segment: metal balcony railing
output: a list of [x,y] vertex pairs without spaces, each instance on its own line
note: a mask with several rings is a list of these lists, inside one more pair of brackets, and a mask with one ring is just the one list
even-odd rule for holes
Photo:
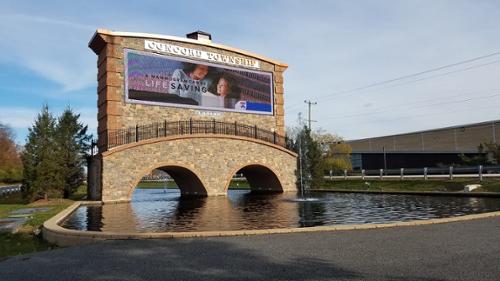
[[107,139],[107,148],[110,149],[122,145],[150,139],[172,136],[183,135],[210,134],[218,134],[240,136],[252,138],[279,145],[285,148],[285,137],[271,131],[248,125],[235,122],[234,123],[215,121],[217,120],[191,120],[186,121],[162,122],[157,122],[145,125],[138,125],[125,129],[115,130],[108,132]]

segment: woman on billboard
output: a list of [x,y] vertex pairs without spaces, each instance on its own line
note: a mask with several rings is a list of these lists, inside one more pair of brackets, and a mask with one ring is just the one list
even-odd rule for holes
[[185,63],[184,69],[177,69],[173,72],[169,89],[168,93],[178,95],[179,97],[193,99],[198,105],[202,105],[202,95],[207,92],[210,85],[209,81],[206,77],[209,71],[209,66],[201,64],[197,64]]

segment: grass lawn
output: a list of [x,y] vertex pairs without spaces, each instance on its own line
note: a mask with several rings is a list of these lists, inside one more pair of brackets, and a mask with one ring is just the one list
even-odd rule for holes
[[4,233],[0,234],[0,262],[10,256],[13,256],[25,254],[33,252],[48,250],[52,249],[56,247],[44,241],[41,237],[33,235],[32,233],[24,232],[20,232],[13,234],[8,233]]
[[[140,182],[137,187],[137,188],[142,189],[163,189],[165,185],[165,183],[161,182]],[[231,183],[229,189],[249,189],[250,187],[247,181],[246,180],[244,181],[231,181]],[[167,181],[167,188],[170,189],[178,189],[177,185],[173,181],[169,181],[168,183]]]
[[0,181],[0,186],[7,186],[20,184],[20,182],[10,182],[8,183]]
[[[6,218],[11,211],[25,208],[42,207],[51,207],[47,212],[41,212],[31,215],[26,223],[18,232],[13,234],[9,233],[0,233],[0,261],[10,256],[18,255],[55,248],[56,246],[50,244],[43,240],[40,235],[34,235],[44,222],[72,204],[74,201],[67,199],[51,199],[47,201],[41,200],[32,203],[28,203],[26,199],[22,198],[21,192],[0,197],[0,218]],[[86,187],[82,185],[72,196],[72,200],[79,200],[86,195]]]
[[[165,183],[163,182],[140,182],[137,186],[137,188],[142,189],[162,189],[165,187]],[[174,181],[170,181],[166,183],[166,187],[169,189],[176,189],[178,188]]]
[[74,193],[69,196],[69,199],[76,201],[80,200],[84,200],[86,198],[87,194],[87,186],[85,185],[81,185]]
[[450,192],[458,192],[464,189],[465,185],[472,184],[480,184],[483,186],[473,191],[475,192],[500,192],[500,179],[485,179],[481,182],[477,179],[463,179],[445,180],[441,179],[417,180],[407,180],[393,179],[377,180],[371,179],[369,180],[326,180],[321,188],[321,189],[344,190],[367,191],[427,191]]
[[[462,191],[467,184],[480,184],[483,186],[473,191],[475,192],[500,192],[500,179],[485,179],[481,182],[476,179],[460,179],[448,180],[442,179],[416,180],[384,179],[386,180],[371,179],[369,180],[325,180],[320,189],[342,190],[365,191],[426,191],[455,192]],[[164,183],[160,182],[145,182],[139,184],[136,188],[151,189],[159,189],[164,188]],[[247,181],[232,181],[229,189],[249,189],[250,187]],[[167,183],[167,188],[172,189],[178,188],[173,181]]]

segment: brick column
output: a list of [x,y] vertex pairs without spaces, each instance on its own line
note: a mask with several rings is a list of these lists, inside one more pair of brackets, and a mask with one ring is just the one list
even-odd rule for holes
[[276,132],[280,135],[285,136],[284,109],[284,98],[283,77],[283,73],[286,69],[286,67],[275,65],[275,77],[274,81],[275,85],[274,91],[276,124]]
[[122,38],[105,35],[100,35],[105,43],[103,48],[98,53],[98,73],[97,77],[98,83],[98,144],[99,152],[106,151],[108,143],[107,136],[108,132],[123,128],[121,118],[124,99],[123,91],[124,87],[123,80],[124,74],[123,55]]

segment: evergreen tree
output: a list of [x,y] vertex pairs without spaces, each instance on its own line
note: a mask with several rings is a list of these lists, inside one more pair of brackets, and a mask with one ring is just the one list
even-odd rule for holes
[[84,166],[86,163],[87,152],[90,146],[91,135],[86,134],[88,128],[78,121],[80,115],[73,112],[71,108],[68,107],[58,119],[55,131],[55,140],[58,147],[57,156],[58,154],[58,172],[61,176],[63,180],[62,189],[63,197],[68,198],[84,182],[85,178]]
[[303,133],[304,138],[305,142],[305,145],[307,149],[306,156],[308,163],[308,169],[311,177],[310,180],[310,188],[320,188],[324,181],[324,170],[322,158],[322,150],[320,144],[312,138],[310,129],[304,126]]
[[500,145],[496,143],[491,142],[485,144],[486,148],[487,155],[489,164],[493,165],[497,165],[500,164]]
[[62,179],[58,170],[57,151],[57,147],[54,140],[56,120],[49,111],[48,106],[44,105],[41,112],[38,115],[33,126],[30,128],[25,147],[22,155],[23,169],[23,190],[28,197],[32,200],[43,198],[47,198],[50,196],[60,196],[60,188],[62,185]]
[[478,145],[478,154],[473,156],[467,156],[463,153],[459,155],[460,159],[464,166],[471,166],[484,165],[488,164],[488,156],[485,151],[485,148],[483,144]]
[[297,128],[289,129],[287,136],[288,139],[286,144],[288,148],[297,153],[303,155],[299,155],[299,161],[302,160],[302,163],[298,163],[297,171],[302,167],[302,180],[306,187],[320,188],[324,180],[323,176],[324,176],[322,156],[322,151],[318,142],[311,137],[311,133],[307,126],[303,126],[302,128]]
[[477,155],[473,156],[467,156],[463,154],[460,155],[460,158],[464,166],[490,165],[498,165],[500,162],[500,146],[496,143],[491,142],[487,143],[483,143],[478,146],[478,151]]

